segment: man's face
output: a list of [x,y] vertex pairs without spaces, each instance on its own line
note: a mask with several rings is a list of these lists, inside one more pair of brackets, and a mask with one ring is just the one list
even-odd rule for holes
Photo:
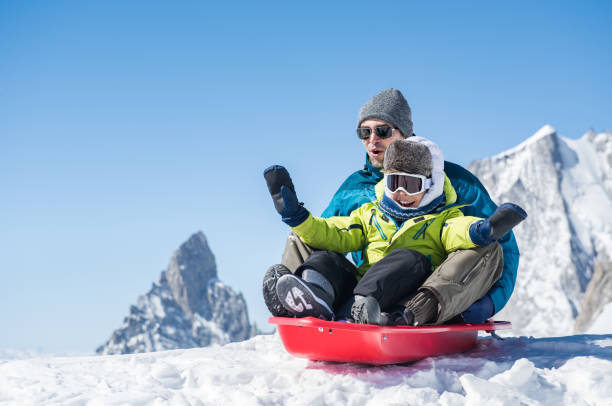
[[360,127],[367,127],[371,129],[371,133],[368,139],[361,140],[366,150],[371,163],[374,167],[383,168],[384,154],[388,146],[393,142],[399,139],[403,139],[404,138],[399,130],[394,129],[391,137],[384,139],[378,137],[374,129],[379,126],[384,125],[394,127],[393,125],[385,121],[377,119],[366,119],[360,125]]

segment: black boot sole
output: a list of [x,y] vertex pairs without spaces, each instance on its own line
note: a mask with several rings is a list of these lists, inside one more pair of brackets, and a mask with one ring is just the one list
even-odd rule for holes
[[265,305],[273,316],[280,317],[293,317],[293,315],[287,311],[280,301],[276,291],[276,285],[279,278],[283,276],[291,273],[287,267],[281,264],[277,264],[270,267],[265,273],[263,281],[263,294]]

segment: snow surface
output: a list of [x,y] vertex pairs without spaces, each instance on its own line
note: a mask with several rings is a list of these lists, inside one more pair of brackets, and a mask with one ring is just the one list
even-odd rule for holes
[[594,322],[588,330],[588,334],[608,334],[612,329],[612,303],[607,303],[604,307],[601,314],[598,315]]
[[244,342],[228,344],[224,346],[129,355],[112,355],[60,358],[42,357],[24,360],[0,361],[0,405],[227,405],[447,405],[612,405],[612,335],[582,335],[552,338],[513,337],[500,340],[487,336],[481,337],[475,349],[465,353],[426,359],[412,364],[378,367],[361,365],[309,361],[293,357],[285,351],[278,335],[261,335]]

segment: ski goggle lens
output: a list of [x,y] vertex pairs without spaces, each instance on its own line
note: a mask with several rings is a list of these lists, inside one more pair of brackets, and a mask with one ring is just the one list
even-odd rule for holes
[[423,192],[431,186],[431,180],[421,175],[408,174],[404,173],[392,173],[390,174],[385,174],[385,185],[388,190],[393,193],[398,190],[402,190],[409,195],[417,194]]
[[[375,133],[379,138],[384,139],[388,138],[392,136],[392,132],[394,128],[386,125],[382,125],[374,128]],[[356,129],[357,134],[360,139],[365,140],[369,139],[370,135],[371,135],[372,129],[368,127],[360,127]]]

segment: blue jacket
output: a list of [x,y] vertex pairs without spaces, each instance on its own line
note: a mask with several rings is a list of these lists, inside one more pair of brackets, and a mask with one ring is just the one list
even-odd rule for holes
[[[366,163],[363,169],[355,172],[346,179],[334,195],[329,205],[320,217],[348,216],[351,212],[370,200],[368,196],[368,190],[374,192],[374,187],[383,177],[381,169],[373,167],[366,154]],[[449,178],[457,194],[457,204],[466,204],[470,205],[461,209],[466,216],[489,217],[497,207],[480,181],[471,173],[459,165],[445,161],[445,173]],[[513,233],[509,232],[499,241],[503,249],[504,261],[504,266],[501,277],[488,292],[493,302],[495,309],[494,313],[499,312],[506,304],[514,289],[519,261],[519,250]],[[361,252],[353,252],[353,260],[358,266],[362,263]]]

